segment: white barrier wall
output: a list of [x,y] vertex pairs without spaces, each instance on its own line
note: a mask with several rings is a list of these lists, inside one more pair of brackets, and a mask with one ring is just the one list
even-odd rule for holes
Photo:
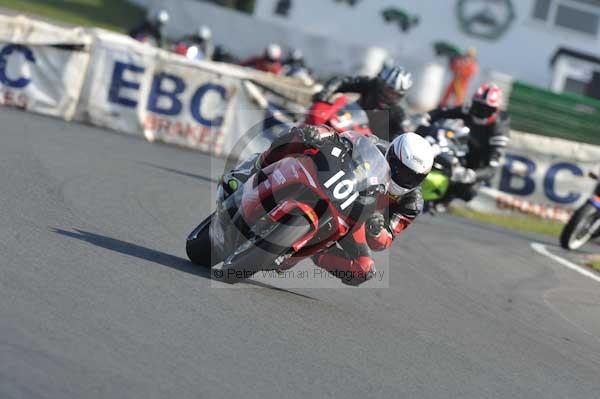
[[[291,107],[301,111],[309,105],[313,89],[302,86],[298,81],[254,71],[233,65],[190,61],[180,56],[139,43],[125,36],[102,30],[65,29],[20,17],[0,17],[0,105],[11,106],[68,120],[73,118],[117,131],[145,136],[150,141],[158,140],[192,148],[218,155],[259,151],[267,144],[263,137],[253,141],[246,141],[248,131],[262,132],[264,118]],[[592,190],[594,182],[585,177],[589,169],[597,172],[600,147],[514,132],[504,164],[493,183],[470,205],[480,210],[494,212],[510,209],[551,218],[565,219],[569,212],[584,201]],[[275,103],[268,99],[274,95],[280,99]]]
[[0,105],[10,106],[69,120],[73,119],[89,61],[88,47],[92,39],[80,29],[65,29],[20,17],[9,17],[0,15]]
[[78,111],[78,119],[95,125],[133,134],[141,134],[138,113],[140,91],[149,87],[152,75],[152,71],[147,68],[153,65],[157,50],[147,45],[136,42],[122,35],[96,30],[94,33],[95,39],[92,49],[92,62],[89,68]]
[[242,82],[252,80],[298,102],[308,102],[312,93],[310,88],[301,87],[297,81],[286,78],[275,78],[271,75],[232,65],[192,61],[180,56],[138,42],[128,37],[103,30],[93,30],[94,40],[92,51],[93,62],[89,69],[78,112],[79,119],[97,125],[132,134],[143,134],[150,141],[158,140],[197,149],[219,155],[232,147],[237,138],[250,126],[261,120],[264,112],[249,99],[243,88]]
[[92,56],[95,61],[90,68],[80,107],[80,118],[93,124],[133,134],[143,133],[149,141],[158,140],[220,154],[224,135],[232,118],[232,105],[240,89],[240,79],[223,75],[190,62],[184,58],[161,51],[123,36],[96,29]]
[[513,132],[510,144],[502,168],[494,180],[492,186],[474,201],[470,206],[483,211],[516,211],[552,219],[564,220],[568,219],[570,212],[587,200],[594,188],[595,181],[586,176],[589,171],[596,173],[600,170],[600,147],[571,141],[518,132]]
[[589,171],[598,173],[600,166],[600,147],[566,140],[529,134],[520,132],[513,132],[507,155],[500,170],[489,189],[485,190],[471,205],[475,209],[483,211],[515,211],[560,220],[568,219],[570,211],[586,201],[594,187],[595,181],[586,176]]

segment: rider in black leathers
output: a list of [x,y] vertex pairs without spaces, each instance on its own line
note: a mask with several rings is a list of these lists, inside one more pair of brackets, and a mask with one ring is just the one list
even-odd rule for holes
[[453,182],[443,202],[449,203],[452,198],[458,198],[469,201],[475,197],[481,184],[490,181],[495,175],[500,166],[500,162],[510,138],[510,119],[507,113],[500,110],[502,99],[502,91],[498,86],[483,84],[474,95],[471,107],[440,108],[429,113],[431,122],[447,119],[462,119],[465,125],[470,128],[469,143],[469,149],[466,159],[466,167],[455,170],[452,178]]
[[166,38],[163,31],[165,26],[169,20],[169,13],[165,10],[158,10],[152,13],[141,25],[135,27],[129,31],[129,36],[137,40],[144,41],[150,40],[154,42],[153,44],[161,48],[166,48]]
[[327,102],[334,93],[360,93],[359,105],[368,113],[370,127],[374,134],[383,139],[389,141],[397,134],[403,131],[402,123],[405,118],[405,112],[401,104],[402,99],[413,84],[411,74],[400,67],[390,66],[385,66],[376,78],[362,77],[333,78],[327,83],[322,91],[316,94],[313,100]]

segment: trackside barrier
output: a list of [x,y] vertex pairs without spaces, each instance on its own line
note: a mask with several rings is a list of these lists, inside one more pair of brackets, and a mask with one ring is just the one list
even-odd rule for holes
[[[303,86],[296,80],[271,75],[228,64],[190,61],[180,56],[139,43],[125,36],[99,29],[64,28],[27,18],[0,15],[0,104],[69,120],[73,119],[129,134],[142,135],[151,141],[162,141],[196,149],[216,155],[225,155],[241,147],[245,151],[258,151],[260,146],[248,148],[239,145],[244,134],[252,128],[261,125],[266,116],[284,109],[302,110],[309,106],[314,89]],[[584,177],[588,170],[597,171],[600,147],[553,138],[514,132],[507,156],[497,177],[470,206],[485,212],[517,211],[555,219],[564,220],[572,209],[582,203],[593,189],[594,182]],[[274,96],[280,100],[272,102]]]
[[[91,31],[93,35],[92,59],[82,96],[79,115],[81,120],[97,125],[133,134],[142,132],[149,141],[157,140],[197,149],[217,155],[229,151],[246,128],[261,121],[263,112],[248,97],[242,83],[246,81],[252,81],[294,101],[308,103],[313,92],[292,79],[277,77],[233,65],[208,62],[190,61],[181,56],[140,43],[128,37],[104,30],[96,29]],[[249,113],[252,120],[247,122]],[[243,114],[236,111],[245,110]]]
[[469,204],[471,208],[485,212],[505,212],[514,211],[550,219],[564,221],[569,218],[571,211],[587,200],[594,187],[595,182],[586,176],[589,171],[597,172],[600,167],[600,147],[566,140],[513,131],[511,141],[501,169],[489,188],[482,190],[482,194]]
[[509,104],[509,110],[513,119],[513,124],[519,129],[535,133],[542,133],[546,135],[600,145],[600,136],[597,131],[600,123],[600,101],[596,99],[568,93],[558,94],[544,89],[519,82],[515,82]]
[[142,134],[150,141],[162,141],[192,148],[218,155],[231,149],[248,127],[258,124],[262,120],[264,111],[255,105],[244,89],[242,82],[251,81],[262,88],[296,103],[308,104],[314,91],[294,79],[279,77],[233,65],[194,61],[138,42],[126,36],[99,29],[67,29],[21,16],[16,17],[0,15],[0,104],[70,120],[76,120],[131,134]]
[[85,77],[90,57],[89,48],[93,39],[80,28],[68,29],[62,28],[46,23],[29,19],[21,16],[15,17],[0,15],[0,105],[15,107],[68,120],[73,119]]
[[95,30],[92,57],[94,61],[90,67],[80,103],[80,119],[101,126],[133,134],[143,133],[150,142],[157,140],[189,147],[216,154],[221,154],[225,134],[228,130],[237,96],[240,89],[240,79],[211,71],[191,64],[182,57],[170,54],[110,32]]

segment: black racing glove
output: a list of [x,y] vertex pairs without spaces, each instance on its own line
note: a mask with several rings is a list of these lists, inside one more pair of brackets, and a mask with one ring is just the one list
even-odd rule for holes
[[337,137],[334,131],[330,128],[324,125],[318,126],[307,125],[300,127],[292,127],[290,131],[291,134],[299,138],[302,142],[311,147],[318,148],[322,145],[331,141],[335,141]]
[[385,219],[382,213],[376,212],[367,220],[366,225],[367,233],[373,237],[377,237],[385,227]]
[[290,131],[293,135],[297,136],[300,140],[306,143],[313,144],[318,144],[321,140],[321,136],[317,127],[313,126],[303,126],[301,127],[292,127]]

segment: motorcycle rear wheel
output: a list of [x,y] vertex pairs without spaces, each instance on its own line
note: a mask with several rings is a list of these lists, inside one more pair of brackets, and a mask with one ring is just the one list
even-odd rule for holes
[[570,250],[575,250],[580,248],[592,238],[597,229],[594,225],[598,219],[598,212],[597,208],[587,202],[586,204],[577,210],[563,229],[560,238],[560,243],[563,248]]
[[186,242],[186,250],[188,257],[194,264],[207,267],[212,267],[223,260],[219,253],[214,248],[210,236],[210,226],[215,214],[214,213],[208,217],[197,227],[189,235]]

